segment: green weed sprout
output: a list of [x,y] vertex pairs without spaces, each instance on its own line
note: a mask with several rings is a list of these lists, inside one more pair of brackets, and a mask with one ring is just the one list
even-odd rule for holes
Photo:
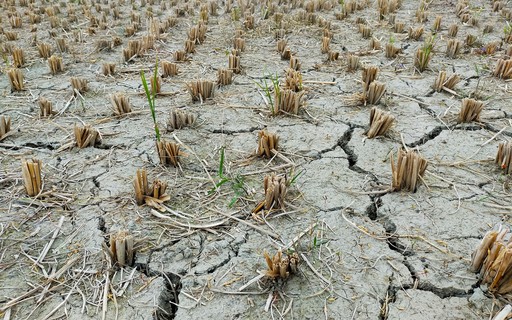
[[244,186],[244,178],[238,175],[234,178],[231,178],[224,175],[225,150],[223,146],[220,151],[220,157],[218,174],[219,180],[215,185],[210,191],[209,194],[211,194],[217,190],[223,185],[228,182],[231,182],[231,186],[235,194],[229,203],[230,208],[235,204],[245,191]]
[[[149,105],[151,112],[152,117],[154,122],[154,126],[155,134],[157,141],[160,142],[160,134],[158,126],[156,119],[155,105],[156,89],[155,87],[152,87],[151,93],[143,70],[140,70],[140,73],[141,79],[144,89]],[[153,80],[155,84],[157,82],[158,70],[158,59],[156,59],[154,72],[153,76]]]
[[264,91],[264,96],[268,99],[272,114],[274,114],[274,104],[271,92],[271,88],[269,83],[267,83],[267,78],[269,78],[275,93],[276,93],[276,97],[280,97],[279,79],[278,78],[277,71],[275,75],[270,74],[264,77],[263,79],[263,83],[254,81],[257,86],[262,90]]

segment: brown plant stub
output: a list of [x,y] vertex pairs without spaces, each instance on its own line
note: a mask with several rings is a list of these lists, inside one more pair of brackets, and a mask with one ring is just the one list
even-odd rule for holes
[[275,92],[274,103],[273,114],[278,114],[283,112],[293,114],[298,114],[299,107],[302,105],[302,100],[304,92],[296,92],[289,89],[281,89]]
[[198,101],[202,102],[207,99],[212,98],[213,98],[214,94],[214,90],[215,84],[213,81],[203,80],[196,80],[198,81],[189,82],[187,85],[188,90],[192,98],[192,101]]
[[167,123],[167,131],[169,132],[186,127],[192,125],[195,121],[195,116],[184,111],[174,109],[170,111],[169,117]]
[[403,190],[412,192],[416,191],[419,180],[424,174],[427,167],[427,161],[418,153],[413,150],[406,150],[400,149],[398,152],[396,166],[394,162],[393,154],[390,154],[392,174],[392,190],[397,191]]
[[265,249],[264,254],[265,259],[268,268],[265,273],[266,276],[272,279],[280,278],[283,280],[287,279],[290,275],[298,272],[299,257],[296,252],[289,254],[283,255],[282,251],[278,250],[276,254],[272,258]]
[[41,191],[42,185],[41,172],[42,164],[41,160],[35,159],[22,160],[22,175],[25,189],[28,195],[32,197],[38,195]]
[[58,73],[63,71],[62,60],[62,58],[58,56],[52,55],[48,60],[47,59],[51,74],[54,75]]
[[480,114],[484,106],[483,102],[472,99],[463,98],[462,103],[462,107],[459,114],[458,119],[458,123],[468,123],[474,121],[480,121]]
[[100,143],[101,139],[100,136],[99,131],[93,128],[89,125],[85,125],[84,127],[80,127],[75,124],[74,129],[74,133],[76,145],[80,148],[85,148],[90,146],[93,147]]
[[391,115],[375,107],[373,107],[370,112],[370,123],[369,128],[366,133],[367,137],[371,139],[372,138],[383,135],[392,127],[395,118]]
[[264,177],[264,185],[265,199],[257,205],[255,209],[253,209],[253,213],[256,213],[263,209],[267,211],[284,209],[285,203],[285,198],[287,191],[287,180],[285,176],[278,176],[273,173]]
[[3,116],[0,116],[0,141],[7,137],[10,132],[11,128],[11,119],[12,118],[1,115]]
[[217,84],[220,85],[228,85],[232,83],[233,79],[233,70],[227,69],[219,68],[217,74]]
[[103,75],[108,76],[112,75],[115,73],[115,69],[116,65],[113,63],[103,63],[102,66],[102,71]]
[[496,66],[493,72],[493,76],[503,79],[512,79],[512,59],[508,58],[510,59],[505,60],[503,59],[499,59],[496,64]]
[[178,67],[176,63],[174,63],[166,61],[162,61],[161,63],[162,77],[165,78],[171,76],[176,76],[178,73]]
[[130,105],[129,98],[123,94],[121,93],[116,93],[111,96],[111,102],[114,112],[115,115],[119,116],[123,115],[132,111]]
[[10,69],[7,73],[9,81],[11,88],[11,92],[24,90],[24,79],[23,74],[20,69],[12,68],[14,69]]
[[138,169],[135,176],[134,183],[135,197],[136,201],[139,206],[145,204],[163,212],[167,210],[162,206],[163,202],[170,200],[170,196],[165,193],[168,184],[157,179],[153,183],[151,188],[148,183],[147,174],[145,169]]
[[56,114],[52,107],[52,103],[45,98],[44,97],[40,97],[39,101],[38,99],[38,104],[40,108],[40,116],[43,117],[48,117]]
[[512,172],[512,142],[500,142],[499,144],[498,151],[496,156],[495,161],[506,174],[511,174]]
[[111,234],[110,237],[108,252],[113,264],[120,266],[118,267],[132,266],[134,262],[135,253],[134,244],[134,240],[132,236],[126,231],[120,231],[115,234]]
[[278,150],[278,145],[279,139],[276,133],[270,133],[264,130],[261,131],[259,131],[258,136],[258,141],[257,156],[262,157],[271,158],[273,155],[273,149],[274,151]]
[[445,91],[446,89],[453,90],[454,86],[459,82],[460,82],[460,78],[457,74],[453,74],[447,79],[446,71],[443,70],[439,72],[439,73],[435,80],[433,85],[433,89],[437,92],[441,92],[444,88]]
[[70,80],[74,95],[77,95],[77,91],[80,94],[84,94],[88,89],[87,80],[85,79],[75,77],[71,77]]
[[496,230],[489,230],[473,253],[470,267],[470,271],[474,272],[478,272],[482,285],[487,285],[489,292],[499,295],[506,295],[512,293],[512,250],[509,239],[512,235],[509,228],[500,225]]
[[161,165],[171,165],[175,167],[179,165],[181,153],[180,150],[180,146],[176,143],[163,140],[156,142],[157,149]]

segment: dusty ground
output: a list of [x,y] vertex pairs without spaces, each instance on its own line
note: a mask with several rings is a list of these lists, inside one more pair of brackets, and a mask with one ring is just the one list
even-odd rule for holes
[[[189,29],[199,21],[201,3],[168,1],[86,1],[22,3],[2,0],[1,24],[4,34],[0,38],[4,59],[0,81],[0,114],[12,118],[12,134],[0,142],[0,311],[4,319],[196,319],[200,318],[233,319],[289,318],[306,319],[487,319],[498,311],[503,302],[486,292],[468,268],[471,254],[487,229],[500,222],[510,223],[509,180],[494,162],[498,142],[511,139],[511,92],[506,81],[491,76],[497,59],[503,56],[508,45],[502,42],[493,55],[476,54],[474,49],[503,38],[507,12],[512,6],[507,2],[501,11],[493,12],[492,1],[467,1],[469,15],[479,21],[476,26],[461,22],[455,11],[455,1],[432,1],[426,9],[428,20],[419,24],[415,15],[419,2],[406,0],[394,14],[397,22],[405,22],[405,33],[394,34],[389,12],[379,21],[376,1],[338,21],[342,6],[334,1],[313,1],[313,9],[302,1],[272,1],[229,4],[218,2],[217,15],[208,14],[206,39],[185,62],[179,62],[179,75],[162,80],[162,93],[156,99],[156,116],[163,138],[180,143],[184,154],[179,168],[161,166],[157,157],[152,120],[138,71],[153,72],[156,59],[172,61],[172,53],[183,48]],[[271,116],[259,84],[276,72],[282,82],[289,63],[277,53],[275,31],[284,28],[288,46],[301,63],[305,102],[298,115]],[[385,83],[387,92],[378,106],[396,117],[395,127],[384,137],[365,139],[371,107],[353,102],[355,94],[361,92],[361,71],[347,72],[347,54],[360,55],[360,64],[379,66],[378,81]],[[390,155],[404,145],[417,148],[429,163],[423,182],[416,192],[381,192],[391,185]],[[185,83],[199,79],[216,80],[218,68],[226,68],[236,29],[242,29],[247,49],[241,53],[242,73],[235,76],[233,84],[215,89],[215,98],[193,103]],[[151,181],[157,178],[170,183],[168,207],[187,216],[164,212],[165,218],[152,216],[150,207],[135,204],[133,181],[137,168],[145,168]],[[251,211],[263,197],[263,177],[273,172],[290,176],[302,173],[290,187],[285,210],[270,213],[264,222],[252,216]],[[260,281],[238,290],[266,268],[263,251],[276,252],[277,248],[290,248],[301,256],[300,272],[284,282]],[[101,246],[118,230],[127,230],[137,240],[135,265],[121,269],[110,264]],[[164,30],[152,49],[126,63],[122,53],[128,42],[148,35],[150,13],[162,23],[169,20],[176,23]],[[21,159],[37,158],[43,161],[43,191],[37,198],[26,196],[21,177]],[[433,55],[426,71],[419,73],[414,67],[414,54],[427,38],[436,15],[442,16],[441,29],[435,37]],[[253,157],[258,131],[265,128],[280,135],[279,156],[270,160]],[[386,59],[384,50],[369,50],[369,39],[363,39],[355,22],[359,18],[369,25],[383,46],[391,40],[404,51],[395,59]],[[6,73],[14,62],[10,53],[15,46],[24,50],[24,91],[12,91]],[[100,131],[102,139],[98,146],[80,149],[73,144],[73,125],[89,124]],[[486,103],[479,122],[456,124],[463,97],[473,97]],[[445,57],[449,25],[459,24],[457,39],[463,41],[469,33],[478,37],[474,47],[464,46],[456,59]],[[194,126],[170,132],[164,130],[170,109],[178,108],[198,116]],[[430,90],[439,69],[458,74],[462,80],[451,93]],[[49,43],[54,54],[62,57],[64,72],[51,75],[47,61],[39,56],[36,43]],[[118,91],[128,96],[134,113],[121,117],[113,116],[109,95]],[[340,52],[339,60],[330,62],[320,51],[323,29],[328,25],[333,35],[329,49]],[[90,90],[73,98],[70,77],[86,78]],[[39,97],[50,100],[58,114],[46,119],[39,116]],[[221,150],[225,148],[225,174],[231,180],[216,190]],[[125,28],[132,24],[132,15],[140,15],[140,29],[132,37],[125,36]],[[112,41],[117,36],[123,43],[109,50],[97,50],[98,40]],[[417,41],[408,38],[407,29],[423,25],[426,33]],[[104,77],[101,70],[104,62],[116,63],[116,74]],[[253,8],[254,29],[248,29],[243,13]],[[63,38],[68,47],[67,53],[57,50],[56,38]],[[21,28],[12,28],[10,17],[18,15],[22,21]],[[17,40],[7,40],[6,32],[17,32]],[[495,27],[491,33],[482,33],[486,24]],[[275,21],[278,12],[284,13],[280,25]],[[30,23],[35,14],[41,18],[40,23]],[[119,9],[119,19],[113,19],[114,8]]]

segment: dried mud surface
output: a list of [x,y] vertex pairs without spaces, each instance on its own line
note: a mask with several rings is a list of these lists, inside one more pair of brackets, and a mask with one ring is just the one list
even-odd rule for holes
[[[404,0],[401,7],[379,19],[376,1],[338,21],[342,6],[337,1],[246,1],[230,4],[216,0],[217,14],[208,13],[206,38],[184,62],[178,62],[179,75],[162,79],[162,95],[156,96],[156,117],[163,138],[179,143],[184,154],[179,169],[160,165],[156,151],[152,119],[138,71],[153,72],[156,61],[173,61],[173,52],[183,49],[188,30],[199,22],[202,2],[140,1],[23,1],[2,1],[0,42],[3,55],[0,82],[0,115],[12,118],[12,134],[0,142],[0,315],[6,319],[280,319],[486,319],[495,314],[503,303],[478,285],[478,276],[467,270],[472,252],[491,225],[510,222],[510,180],[494,162],[498,142],[511,138],[511,90],[507,81],[491,76],[497,60],[503,57],[508,44],[502,42],[509,2],[495,13],[491,1],[467,1],[468,12],[478,23],[463,23],[455,10],[456,1],[432,1],[426,9],[428,20],[420,23],[415,16],[419,1]],[[300,60],[305,95],[298,115],[271,116],[261,85],[276,73],[282,83],[289,64],[276,50],[276,31],[283,28],[291,53]],[[378,81],[386,84],[386,93],[377,106],[395,116],[396,124],[385,137],[366,139],[370,108],[353,99],[361,90],[361,71],[347,72],[347,55],[360,56],[360,64],[379,66]],[[391,185],[390,157],[403,145],[417,149],[428,161],[427,171],[417,192],[381,192]],[[233,84],[216,88],[214,98],[193,103],[186,84],[199,78],[216,81],[218,68],[226,68],[236,29],[242,30],[246,48],[241,54],[242,73],[234,76]],[[133,181],[137,169],[146,168],[149,178],[169,182],[166,218],[152,216],[150,207],[135,204]],[[264,221],[250,212],[263,197],[263,177],[273,172],[290,176],[301,173],[289,189],[284,210],[270,213]],[[262,280],[238,290],[265,269],[264,249],[272,253],[288,245],[301,256],[300,272],[283,281]],[[104,249],[110,234],[126,229],[137,240],[135,264],[121,269],[108,263]],[[26,196],[21,173],[21,159],[39,158],[43,164],[43,191],[37,198]],[[126,62],[122,55],[129,42],[151,34],[150,16],[161,23],[172,21],[147,52]],[[414,53],[429,37],[435,16],[443,17],[428,68],[421,73],[414,69]],[[278,133],[280,155],[269,160],[254,157],[259,130]],[[13,62],[10,51],[17,47],[24,50],[24,91],[12,91],[7,76]],[[390,40],[403,51],[394,59],[385,58],[385,50],[372,50],[358,31],[357,21],[368,24],[383,48]],[[464,97],[472,97],[486,103],[479,122],[458,124],[456,119]],[[73,125],[89,124],[100,131],[102,143],[85,149],[74,146]],[[464,45],[456,59],[445,57],[449,25],[458,24],[457,40],[464,41],[468,35],[478,36],[474,47]],[[164,129],[172,108],[183,110],[198,117],[193,126],[169,132]],[[430,88],[440,70],[458,74],[462,80],[451,92],[435,92]],[[36,48],[38,43],[50,43],[52,53],[62,57],[64,71],[53,75]],[[118,91],[129,97],[133,113],[114,117],[109,96]],[[331,61],[319,51],[326,26],[333,33],[329,49],[340,53],[339,60]],[[50,100],[57,114],[49,118],[39,117],[39,97]],[[74,96],[70,77],[87,79],[89,91]],[[225,148],[224,175],[230,180],[218,188],[220,153]],[[495,40],[499,45],[495,53],[485,56],[474,51]],[[408,38],[407,29],[425,26],[425,33],[418,41]],[[130,37],[124,33],[136,16],[140,18],[139,30]],[[98,51],[99,40],[113,41],[117,36],[122,44]],[[116,63],[116,72],[110,76],[102,75],[102,63]],[[404,33],[394,33],[390,15],[405,25]],[[65,41],[69,50],[60,53],[55,42],[59,38]],[[23,20],[20,28],[14,28],[9,20],[17,15]],[[16,32],[17,40],[7,40],[7,32]],[[41,21],[32,25],[32,17],[39,16]],[[486,24],[495,28],[483,34]],[[255,18],[251,30],[248,16]]]

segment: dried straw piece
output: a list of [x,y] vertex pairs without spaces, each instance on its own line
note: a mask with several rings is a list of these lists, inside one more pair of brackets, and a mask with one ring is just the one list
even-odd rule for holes
[[441,23],[442,17],[441,15],[437,15],[435,19],[432,28],[433,32],[439,32],[441,29]]
[[93,128],[89,125],[85,125],[84,127],[80,127],[75,124],[74,127],[74,134],[76,143],[79,148],[83,148],[91,146],[93,147],[101,142],[101,138],[98,130]]
[[180,151],[180,146],[176,143],[163,140],[156,142],[157,149],[161,165],[171,165],[175,167],[179,166],[181,152]]
[[151,91],[153,93],[157,94],[161,93],[161,82],[162,82],[160,77],[151,77],[150,81]]
[[176,63],[174,63],[166,61],[162,61],[161,64],[162,76],[163,78],[171,76],[176,76],[178,73],[178,67]]
[[265,249],[264,254],[268,269],[264,272],[266,276],[274,280],[278,278],[285,280],[291,275],[289,274],[294,274],[298,272],[299,257],[297,253],[287,254],[285,257],[280,249],[273,257],[270,257],[267,251]]
[[462,107],[459,114],[458,119],[458,123],[468,123],[474,121],[480,121],[480,114],[484,106],[483,102],[472,99],[463,98],[462,101]]
[[296,71],[300,70],[301,66],[301,64],[298,58],[294,56],[291,56],[290,59],[290,69],[296,70]]
[[42,186],[41,171],[42,165],[42,161],[34,158],[27,160],[22,160],[22,175],[25,189],[28,195],[32,197],[38,195],[41,191]]
[[14,48],[12,49],[13,65],[14,67],[18,68],[22,67],[25,63],[23,49],[19,48]]
[[62,58],[58,56],[52,55],[48,60],[47,59],[51,74],[54,75],[58,73],[63,71],[62,60]]
[[259,203],[253,211],[253,213],[257,213],[263,209],[267,211],[274,209],[278,210],[280,209],[284,209],[285,203],[285,198],[287,191],[287,180],[285,176],[278,176],[273,173],[270,175],[265,176],[264,181],[265,200]]
[[512,172],[512,142],[500,142],[499,145],[497,155],[495,161],[505,172],[507,174],[511,174]]
[[7,70],[7,73],[9,81],[11,88],[11,92],[24,90],[24,84],[23,79],[24,81],[23,73],[18,69],[14,68]]
[[456,24],[452,24],[452,26],[451,24],[448,30],[448,35],[453,38],[455,38],[457,35],[459,28],[460,27]]
[[323,37],[322,40],[321,49],[321,53],[324,54],[329,52],[330,50],[330,44],[331,38],[327,37]]
[[237,37],[237,38],[234,39],[234,49],[241,51],[245,51],[245,39]]
[[11,123],[11,119],[12,118],[1,115],[3,116],[0,116],[0,141],[7,137],[9,134],[10,136]]
[[381,136],[385,134],[390,127],[391,128],[393,124],[395,119],[392,115],[374,107],[370,110],[370,123],[369,128],[366,133],[367,137],[371,139],[377,136]]
[[103,75],[108,76],[112,75],[115,73],[115,69],[116,65],[113,63],[103,63],[102,66],[102,71]]
[[96,52],[106,51],[110,51],[112,48],[112,41],[105,39],[101,39],[96,42],[96,49],[95,47]]
[[424,30],[424,28],[425,27],[421,26],[415,29],[412,27],[409,28],[408,38],[415,40],[419,40],[423,34]]
[[415,55],[414,64],[417,69],[421,72],[423,72],[427,68],[431,58],[431,50],[423,48],[418,48]]
[[196,52],[195,47],[195,41],[186,39],[188,40],[185,41],[185,47],[184,51],[187,53],[194,53]]
[[270,133],[264,130],[258,132],[258,145],[256,153],[258,157],[263,157],[270,158],[274,156],[273,151],[278,150],[278,146],[279,138],[276,133]]
[[41,96],[38,102],[40,109],[40,117],[48,117],[56,114],[52,107],[52,103],[45,98]]
[[381,45],[379,40],[374,37],[373,36],[370,40],[370,42],[369,46],[370,50],[379,50],[381,49]]
[[405,28],[405,24],[402,22],[395,22],[394,27],[394,33],[403,33],[403,32]]
[[363,87],[366,88],[370,85],[369,84],[373,82],[377,77],[379,70],[379,68],[375,66],[366,66],[368,67],[364,67],[362,71],[362,79]]
[[232,54],[230,54],[228,58],[228,68],[234,72],[234,73],[238,74],[241,72],[240,63],[240,57],[236,55]]
[[480,272],[480,278],[483,285],[488,285],[488,289],[490,293],[500,295],[509,294],[512,290],[512,250],[509,241],[511,235],[509,229],[500,225],[497,230],[492,230],[487,233],[473,254],[470,270],[474,272]]
[[440,92],[442,90],[448,88],[446,89],[452,90],[455,85],[459,82],[460,82],[460,78],[457,74],[453,74],[447,79],[446,71],[442,70],[444,71],[440,71],[434,82],[433,87],[433,88],[436,92]]
[[232,83],[233,79],[233,70],[221,68],[218,69],[217,78],[217,84],[220,85],[228,85]]
[[456,58],[456,57],[459,53],[462,46],[462,42],[456,39],[449,39],[447,44],[446,55],[447,56],[451,58]]
[[56,42],[57,48],[58,49],[60,53],[64,53],[68,52],[68,47],[66,43],[64,38],[59,38],[55,40],[57,41]]
[[192,125],[195,121],[195,116],[184,111],[174,109],[170,111],[169,117],[167,123],[167,132],[171,132],[175,130],[180,129],[184,127]]
[[359,67],[360,57],[352,54],[348,54],[350,55],[347,55],[347,70],[348,72],[352,72],[356,71]]
[[328,52],[328,56],[327,60],[330,61],[334,61],[338,60],[339,56],[339,52],[337,51],[330,51]]
[[500,59],[499,59],[493,72],[493,76],[503,79],[511,79],[512,77],[512,59],[506,59],[508,60]]
[[192,99],[192,101],[203,101],[214,96],[214,88],[215,84],[213,81],[203,80],[199,80],[187,83],[187,87],[191,95]]
[[406,150],[400,149],[398,152],[398,158],[396,166],[393,158],[393,154],[391,154],[391,170],[393,178],[392,187],[393,191],[405,190],[407,191],[416,192],[418,185],[419,178],[423,177],[427,168],[427,161],[418,153],[413,150]]
[[284,88],[289,89],[296,92],[303,90],[302,81],[302,75],[300,72],[290,68],[290,69],[287,70],[285,80]]
[[282,52],[281,55],[281,59],[284,60],[288,60],[290,59],[292,55],[291,53],[291,49],[289,47],[285,47]]
[[465,39],[465,45],[469,46],[470,47],[476,44],[478,38],[477,37],[477,36],[470,34],[468,34]]
[[120,116],[131,112],[132,111],[130,105],[129,98],[123,94],[121,93],[116,93],[111,95],[111,102],[114,112],[115,115]]
[[17,32],[9,31],[4,31],[4,35],[5,35],[8,41],[13,41],[17,40],[18,36]]
[[281,39],[277,41],[277,51],[280,53],[282,53],[285,49],[287,46],[287,40],[285,39]]
[[45,43],[38,43],[37,46],[40,57],[47,59],[50,57],[51,53],[51,47],[49,44]]
[[365,24],[359,24],[358,29],[359,27],[359,32],[360,32],[363,38],[367,39],[371,37],[372,36],[372,32],[371,27]]
[[394,58],[402,51],[401,48],[396,47],[391,43],[387,43],[386,46],[386,54],[385,52],[386,58]]
[[304,92],[297,92],[287,89],[280,89],[275,92],[274,105],[272,112],[274,115],[282,112],[292,114],[298,114],[298,110],[302,103],[302,99]]
[[71,76],[70,80],[74,95],[77,95],[77,93],[82,94],[89,90],[88,89],[87,80],[82,78],[72,77]]
[[372,81],[369,85],[364,87],[363,95],[364,99],[364,105],[368,104],[372,105],[374,104],[378,104],[385,92],[385,84],[380,83],[376,81]]
[[120,231],[115,234],[110,234],[110,247],[108,248],[108,252],[112,261],[113,265],[118,265],[119,267],[132,266],[134,262],[135,253],[134,244],[134,240],[132,236],[126,231]]

